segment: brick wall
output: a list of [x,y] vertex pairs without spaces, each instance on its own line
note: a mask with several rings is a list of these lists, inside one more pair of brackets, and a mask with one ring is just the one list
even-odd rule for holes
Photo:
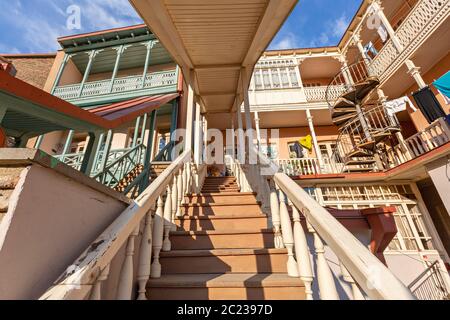
[[5,57],[13,64],[17,72],[15,76],[19,79],[39,88],[43,89],[55,59],[55,56],[50,55],[48,56],[16,56],[18,57],[10,56]]

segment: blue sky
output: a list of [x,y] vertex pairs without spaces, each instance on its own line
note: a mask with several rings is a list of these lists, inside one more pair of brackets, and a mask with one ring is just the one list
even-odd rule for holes
[[[2,10],[0,10],[0,53],[37,53],[52,52],[58,49],[56,37],[136,24],[142,22],[127,0],[2,0]],[[325,46],[337,44],[362,0],[300,0],[296,8],[271,45],[269,49],[277,49]],[[74,5],[79,6],[81,15],[80,29],[71,29],[66,25],[69,15],[67,9]]]

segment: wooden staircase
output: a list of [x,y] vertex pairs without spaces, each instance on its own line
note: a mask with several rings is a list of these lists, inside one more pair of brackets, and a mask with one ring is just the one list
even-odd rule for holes
[[266,299],[270,300],[283,299],[301,300],[306,297],[303,282],[298,278],[292,278],[287,275],[287,251],[283,249],[274,249],[274,235],[268,224],[268,218],[261,210],[255,194],[241,192],[234,177],[206,178],[201,194],[186,196],[186,203],[183,208],[183,217],[174,221],[178,230],[171,232],[172,251],[161,253],[162,276],[158,279],[150,279],[147,288],[147,295],[150,300],[252,300]]

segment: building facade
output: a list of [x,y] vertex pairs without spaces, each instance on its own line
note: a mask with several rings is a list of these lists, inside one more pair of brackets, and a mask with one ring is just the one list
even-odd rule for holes
[[[43,150],[54,158],[125,194],[138,184],[144,190],[140,176],[150,164],[167,168],[184,151],[192,148],[194,163],[201,164],[208,160],[206,149],[214,143],[207,129],[220,130],[225,136],[223,165],[209,164],[224,176],[234,170],[236,158],[245,142],[234,130],[241,128],[255,128],[250,141],[323,208],[349,213],[384,207],[394,208],[393,216],[397,232],[385,247],[384,256],[387,267],[406,286],[414,283],[422,273],[437,263],[448,290],[450,262],[450,183],[445,177],[450,149],[449,99],[432,84],[450,70],[450,60],[448,36],[450,30],[450,2],[435,0],[379,0],[363,2],[339,44],[335,47],[290,49],[265,51],[259,59],[249,77],[249,89],[242,92],[244,103],[239,103],[228,113],[207,106],[210,98],[227,95],[221,92],[203,94],[204,79],[193,85],[191,75],[187,75],[178,59],[172,59],[171,44],[167,50],[146,25],[141,25],[60,38],[61,49],[56,55],[43,90],[77,107],[110,120],[124,119],[121,124],[107,130],[84,132],[73,130],[58,130],[29,140],[26,147]],[[422,97],[426,95],[437,106],[440,116],[431,117],[423,109]],[[178,155],[172,152],[180,141],[175,129],[186,129]],[[356,228],[351,231],[364,242],[369,240],[366,231]],[[341,259],[330,253],[329,258],[339,264]],[[224,132],[233,128],[232,138]]]

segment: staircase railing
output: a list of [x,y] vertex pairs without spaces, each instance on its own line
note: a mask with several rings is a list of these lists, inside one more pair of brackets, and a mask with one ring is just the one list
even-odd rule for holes
[[92,177],[101,183],[111,188],[116,188],[128,174],[132,172],[132,170],[143,164],[144,156],[145,156],[146,146],[141,144],[131,149],[122,156],[111,163],[102,171]]
[[[161,275],[161,265],[159,261],[160,251],[171,251],[171,244],[169,235],[174,225],[174,218],[183,215],[183,206],[186,200],[184,196],[191,193],[197,188],[196,183],[204,184],[196,174],[202,172],[203,168],[192,169],[196,167],[190,163],[192,151],[188,150],[181,155],[138,197],[89,247],[69,268],[41,298],[41,300],[78,300],[89,299],[93,300],[108,299],[128,300],[133,299],[146,300],[146,286],[150,277],[158,279]],[[102,287],[117,288],[117,290],[102,290]]]
[[408,286],[408,287],[419,300],[450,300],[450,290],[444,279],[441,272],[447,272],[446,270],[442,271],[440,265],[440,261],[435,261]]
[[164,162],[171,161],[172,159],[172,152],[175,145],[175,143],[174,141],[170,141],[159,153],[154,159],[153,161],[158,162]]
[[[253,170],[245,170],[242,165],[236,162],[234,167],[238,181],[241,185],[249,184],[270,201],[270,219],[274,230],[275,244],[277,248],[286,248],[288,253],[287,269],[290,276],[299,277],[304,281],[307,299],[311,300],[316,296],[326,300],[340,299],[336,287],[334,277],[325,255],[325,243],[338,257],[343,278],[352,288],[353,299],[360,300],[366,296],[372,299],[389,299],[411,300],[415,299],[410,290],[373,254],[334,217],[295,182],[284,173],[279,173],[279,168],[263,154],[253,150],[258,156],[258,165],[249,165]],[[305,228],[314,240],[314,254],[310,253]],[[317,269],[314,275],[310,257],[313,256]],[[313,281],[317,281],[319,292],[313,292]],[[289,212],[289,206],[292,210],[292,221]]]
[[341,95],[353,89],[355,83],[360,83],[371,77],[371,72],[370,74],[367,65],[371,62],[367,59],[362,59],[346,67],[342,68],[340,72],[336,74],[328,86],[326,90],[325,97],[330,109],[333,108],[337,98],[336,95],[336,87],[341,87]]

